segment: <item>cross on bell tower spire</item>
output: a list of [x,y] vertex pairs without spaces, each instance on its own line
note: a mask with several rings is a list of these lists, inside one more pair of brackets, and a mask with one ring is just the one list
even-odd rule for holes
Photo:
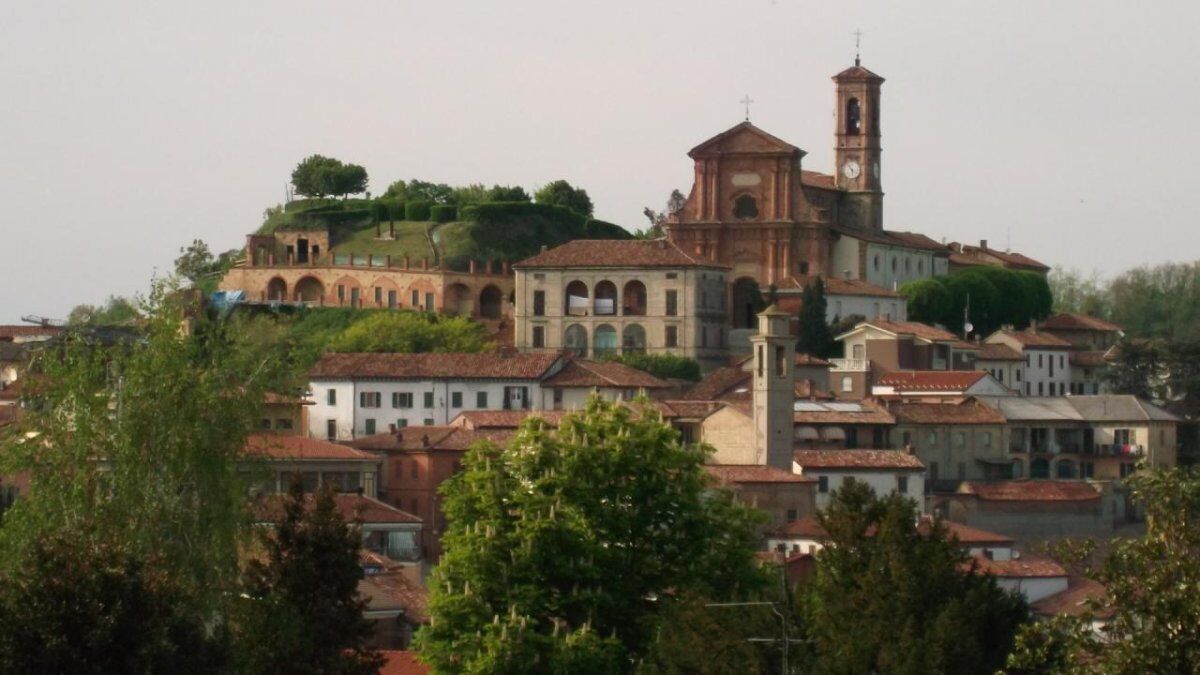
[[860,66],[861,64],[860,54],[861,38],[863,33],[860,29],[856,29],[853,34],[855,37],[855,66]]
[[750,105],[755,101],[750,98],[748,94],[739,102],[744,105],[745,113],[745,121],[749,122],[750,118]]

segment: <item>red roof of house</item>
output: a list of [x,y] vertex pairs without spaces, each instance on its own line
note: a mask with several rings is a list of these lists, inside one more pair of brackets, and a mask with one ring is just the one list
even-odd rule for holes
[[665,401],[653,401],[652,405],[659,410],[663,417],[668,419],[681,418],[705,418],[724,407],[725,403],[717,401],[697,400],[669,400]]
[[1072,347],[1071,343],[1049,333],[1031,330],[1018,331],[1002,330],[997,332],[1007,336],[1017,341],[1026,349],[1035,348],[1045,348],[1068,349]]
[[[1068,589],[1041,599],[1031,604],[1030,608],[1036,615],[1048,618],[1055,616],[1077,616],[1093,611],[1091,605],[1096,602],[1103,604],[1107,593],[1106,589],[1101,583],[1086,577],[1072,575],[1068,576]],[[1099,618],[1105,618],[1112,615],[1113,609],[1101,606],[1094,614]]]
[[977,358],[978,361],[1023,361],[1024,357],[1019,352],[1005,344],[995,343],[982,343]]
[[[897,292],[871,284],[861,279],[847,279],[833,276],[823,277],[826,295],[845,295],[896,298],[900,297]],[[803,276],[797,276],[787,277],[778,281],[776,285],[778,290],[786,291],[791,290],[802,290],[809,284],[814,282],[818,277],[813,275]],[[783,306],[784,301],[799,301],[799,295],[785,295],[776,299],[781,308],[793,313],[792,308]],[[794,309],[799,310],[799,304]]]
[[561,370],[542,382],[544,387],[577,388],[603,388],[654,389],[670,387],[670,383],[637,369],[615,361],[602,362],[583,360],[571,360]]
[[[962,342],[959,337],[945,330],[919,322],[907,321],[894,321],[882,319],[874,319],[863,322],[860,326],[868,325],[896,335],[910,335],[924,340],[936,342]],[[962,343],[968,348],[978,348],[968,343]]]
[[1067,573],[1065,569],[1052,559],[1038,556],[1023,555],[1019,558],[1002,561],[991,560],[982,555],[972,557],[978,571],[982,573],[998,577],[1013,578],[1043,578],[1066,577]]
[[1073,351],[1068,355],[1068,359],[1071,364],[1083,367],[1100,367],[1108,365],[1109,361],[1107,357],[1109,351],[1099,350],[1093,351]]
[[793,422],[798,425],[825,424],[836,424],[891,425],[896,421],[893,415],[873,400],[864,399],[857,401],[797,401],[793,407]]
[[815,516],[806,516],[797,520],[792,521],[771,530],[768,534],[776,536],[813,539],[818,540],[827,538],[828,534],[820,524],[819,519]]
[[[337,508],[343,519],[348,522],[358,519],[367,524],[382,523],[396,524],[401,523],[422,523],[419,517],[373,498],[355,494],[338,494],[334,496]],[[271,494],[260,497],[252,506],[252,511],[261,522],[280,522],[283,517],[283,504],[288,495],[280,494]],[[306,499],[306,508],[311,509],[315,503],[315,495],[307,494]]]
[[834,176],[818,172],[806,170],[801,170],[801,180],[802,184],[823,189],[836,189],[836,181]]
[[11,340],[15,338],[39,337],[43,336],[50,337],[60,334],[64,329],[58,326],[22,325],[0,325],[0,340]]
[[423,587],[406,576],[404,571],[397,570],[365,575],[358,585],[359,592],[367,601],[367,609],[373,611],[401,610],[407,620],[423,624],[429,622],[428,603],[428,591]]
[[[969,546],[974,545],[985,545],[990,544],[1011,546],[1014,542],[1013,538],[987,531],[971,527],[967,525],[953,521],[941,520],[941,524],[946,528],[948,535],[963,545]],[[922,522],[922,526],[928,530],[930,521],[926,517]]]
[[960,488],[960,493],[971,494],[984,501],[1032,501],[1055,502],[1090,501],[1100,499],[1100,493],[1089,483],[1082,481],[1058,480],[1012,480],[1010,481],[986,482],[965,481]]
[[[970,527],[953,521],[940,520],[949,538],[955,540],[961,545],[969,547],[975,545],[1011,545],[1014,540],[1005,536]],[[808,516],[771,530],[770,534],[776,536],[808,538],[819,540],[828,538],[828,534],[821,526],[817,516]],[[927,535],[931,532],[932,519],[925,515],[918,524],[918,532]],[[874,535],[874,527],[867,532]]]
[[664,238],[650,240],[619,240],[611,239],[599,240],[577,239],[540,253],[515,264],[514,268],[575,267],[607,267],[624,268],[647,267],[703,267],[727,269],[729,267],[690,254]]
[[922,470],[925,466],[917,456],[903,451],[893,450],[797,450],[794,454],[795,462],[805,469],[834,468],[873,470],[901,469]]
[[402,354],[392,353],[330,353],[322,356],[309,372],[310,379],[380,378],[385,379],[537,379],[545,375],[561,357],[553,353],[508,354],[492,353],[474,353],[470,354],[442,353]]
[[379,461],[377,455],[340,444],[318,439],[299,436],[276,434],[254,434],[247,437],[244,446],[246,454],[277,460]]
[[760,465],[710,465],[705,466],[706,471],[722,484],[767,483],[809,483],[816,482],[813,478],[796,474],[780,468]]
[[497,429],[517,429],[528,417],[536,417],[544,420],[551,426],[557,426],[562,417],[569,413],[565,411],[537,410],[500,410],[496,411],[476,410],[474,411],[462,411],[450,422],[450,426],[458,426],[476,430]]
[[1051,316],[1040,323],[1040,327],[1047,329],[1060,330],[1094,331],[1107,332],[1119,332],[1123,329],[1118,325],[1099,318],[1083,314],[1067,313],[1061,313]]
[[427,675],[432,672],[432,668],[419,661],[416,653],[411,651],[381,650],[380,653],[385,659],[383,666],[379,669],[379,675]]
[[963,265],[983,265],[992,264],[985,258],[990,257],[1008,267],[1043,272],[1049,271],[1049,266],[1022,254],[1009,251],[1002,251],[952,242],[949,246],[952,252],[950,258],[952,263]]
[[888,409],[895,418],[897,423],[903,424],[968,425],[1002,425],[1006,423],[1005,417],[997,410],[973,398],[969,397],[965,399],[955,399],[939,402],[917,402],[899,401],[889,404]]
[[739,367],[729,366],[717,368],[710,372],[683,394],[682,398],[688,400],[715,400],[737,388],[746,386],[753,375]]
[[893,240],[895,244],[910,248],[943,252],[947,251],[947,246],[943,243],[937,241],[923,234],[919,233],[904,231],[895,231],[885,230],[884,234]]
[[876,381],[879,386],[889,386],[900,390],[921,391],[964,391],[977,383],[988,374],[983,371],[894,371],[883,375]]
[[515,433],[515,427],[505,428],[472,429],[464,426],[413,426],[400,428],[395,431],[359,438],[350,442],[354,447],[369,450],[389,452],[408,452],[417,451],[424,452],[443,451],[462,452],[467,450],[475,443],[481,441],[489,441],[499,445],[505,445]]

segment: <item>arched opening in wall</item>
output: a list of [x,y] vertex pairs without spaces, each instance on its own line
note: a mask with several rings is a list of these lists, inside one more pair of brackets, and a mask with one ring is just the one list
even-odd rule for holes
[[300,279],[296,284],[294,288],[294,299],[306,303],[320,303],[325,295],[323,284],[317,279],[311,276],[307,276]]
[[349,276],[345,276],[338,279],[335,283],[334,289],[336,304],[340,306],[346,306],[358,308],[363,306],[362,288],[358,280]]
[[617,291],[615,284],[607,280],[599,282],[595,287],[594,292],[593,309],[594,315],[601,316],[610,316],[616,314]]
[[454,283],[447,287],[445,293],[445,300],[443,309],[444,313],[460,316],[470,316],[473,309],[472,296],[472,292],[465,284],[459,283]]
[[622,348],[624,353],[644,353],[646,349],[646,334],[644,328],[638,324],[629,324],[623,329],[622,342]]
[[594,355],[597,357],[615,353],[618,347],[617,334],[616,330],[612,325],[605,324],[596,327],[594,335]]
[[733,285],[732,291],[733,323],[735,329],[753,329],[756,325],[756,315],[764,308],[765,304],[756,279],[743,277],[736,280]]
[[1076,467],[1074,461],[1067,459],[1060,459],[1055,466],[1055,477],[1059,479],[1072,479],[1076,477]]
[[286,283],[281,277],[274,277],[268,283],[266,290],[266,299],[269,301],[284,301],[287,297],[287,292]]
[[1029,475],[1030,479],[1044,479],[1050,477],[1050,469],[1049,462],[1045,459],[1035,459],[1030,462]]
[[861,107],[859,100],[856,98],[850,98],[847,102],[846,106],[845,125],[845,133],[849,135],[856,135],[860,134],[862,130]]
[[501,317],[503,295],[500,289],[494,285],[489,285],[484,288],[480,294],[479,307],[479,315],[484,318],[497,319]]
[[733,207],[733,214],[736,219],[746,220],[756,218],[759,214],[755,198],[751,195],[747,194],[743,194],[735,199]]
[[581,324],[572,324],[565,329],[563,339],[563,348],[578,357],[586,357],[588,348],[588,337],[586,329]]
[[564,295],[564,314],[572,316],[586,316],[588,312],[589,300],[588,286],[583,282],[578,280],[574,280],[567,284]]
[[632,280],[625,284],[623,291],[622,306],[622,314],[632,316],[642,316],[646,314],[647,298],[647,292],[644,283],[638,280]]

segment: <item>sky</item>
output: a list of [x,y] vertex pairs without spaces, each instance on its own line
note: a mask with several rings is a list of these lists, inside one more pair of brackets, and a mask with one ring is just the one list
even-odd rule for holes
[[199,237],[215,250],[236,249],[261,222],[263,209],[283,201],[290,172],[301,158],[317,152],[366,166],[377,194],[395,179],[536,186],[562,177],[589,191],[598,217],[634,229],[644,227],[643,206],[662,209],[670,190],[691,188],[690,148],[741,121],[747,93],[755,125],[806,150],[804,169],[832,172],[833,75],[853,62],[855,29],[862,29],[862,64],[884,77],[881,112],[885,228],[1015,249],[1050,264],[1108,277],[1137,265],[1200,259],[1197,210],[1200,148],[1200,52],[1193,43],[1200,3],[1073,1],[956,2],[664,1],[473,1],[224,2],[6,0],[0,4],[0,324],[28,314],[64,318],[73,306],[146,291],[153,276],[168,273],[180,247]]

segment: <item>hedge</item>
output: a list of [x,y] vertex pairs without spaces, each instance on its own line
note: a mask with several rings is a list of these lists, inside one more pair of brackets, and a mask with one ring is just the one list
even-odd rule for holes
[[439,223],[444,223],[456,220],[458,215],[458,208],[454,205],[435,205],[430,208],[430,216],[432,221]]
[[413,201],[405,203],[405,220],[414,221],[426,221],[430,220],[431,202],[427,201]]

